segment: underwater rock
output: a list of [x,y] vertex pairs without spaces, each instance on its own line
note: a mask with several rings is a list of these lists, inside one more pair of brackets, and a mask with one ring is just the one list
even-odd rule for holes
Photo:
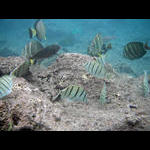
[[[14,81],[13,89],[12,93],[8,96],[1,99],[0,100],[0,113],[1,111],[0,119],[1,127],[0,125],[0,130],[7,130],[8,132],[9,125],[10,124],[12,125],[11,129],[9,129],[11,131],[27,127],[36,130],[37,127],[40,122],[43,118],[43,115],[44,111],[42,107],[44,105],[46,105],[46,103],[44,103],[46,99],[43,93],[42,93],[35,87],[34,87],[28,83],[25,79],[21,78],[15,78]],[[41,127],[44,128],[44,126]]]
[[9,74],[11,71],[24,62],[24,59],[20,57],[0,57],[0,74],[2,75]]
[[[139,85],[142,85],[143,78],[132,78],[126,75],[122,74],[118,77],[110,80],[99,79],[87,73],[83,66],[86,62],[94,60],[93,58],[87,55],[76,54],[70,53],[66,53],[66,54],[59,56],[53,64],[47,68],[34,67],[31,71],[32,74],[23,78],[14,78],[14,87],[12,93],[6,97],[0,100],[0,130],[11,130],[15,131],[24,130],[37,130],[72,131],[97,131],[116,130],[114,131],[123,130],[133,130],[144,122],[144,117],[150,114],[143,114],[148,111],[149,111],[150,103],[149,97],[145,98],[140,94],[140,90]],[[61,90],[65,89],[68,85],[76,85],[84,87],[87,94],[88,103],[78,102],[69,102],[65,98],[55,102],[52,102],[52,100]],[[107,99],[111,100],[111,102],[104,105],[100,105],[98,100],[99,96],[104,84],[104,80],[107,87]],[[14,65],[14,60],[18,60],[18,58],[8,58],[7,65],[9,68],[9,60]],[[134,105],[138,106],[137,109],[132,109],[127,106]],[[2,63],[1,61],[0,68]]]

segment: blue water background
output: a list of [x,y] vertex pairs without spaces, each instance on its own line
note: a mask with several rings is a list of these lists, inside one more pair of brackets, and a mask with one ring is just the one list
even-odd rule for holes
[[[71,44],[66,46],[62,46],[62,48],[66,48],[68,52],[77,53],[87,54],[87,48],[97,33],[101,33],[103,37],[107,37],[112,44],[112,49],[108,51],[106,61],[110,63],[114,66],[118,64],[124,63],[131,67],[137,75],[143,74],[143,71],[146,70],[150,71],[150,51],[143,57],[139,59],[135,60],[128,60],[123,57],[123,48],[128,42],[135,41],[139,41],[143,42],[150,41],[150,19],[42,19],[46,27],[46,32],[47,40],[42,42],[45,46],[50,44],[57,43],[63,40],[72,39]],[[20,55],[25,45],[30,41],[29,37],[28,28],[33,26],[36,19],[0,19],[0,49],[6,47]]]

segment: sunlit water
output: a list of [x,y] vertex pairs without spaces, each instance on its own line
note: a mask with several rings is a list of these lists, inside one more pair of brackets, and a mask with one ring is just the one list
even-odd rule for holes
[[[62,44],[62,48],[68,49],[66,50],[71,53],[76,53],[87,54],[87,48],[97,33],[101,33],[102,36],[109,40],[112,44],[112,49],[108,51],[107,55],[106,60],[114,66],[123,63],[131,67],[134,72],[138,75],[143,74],[144,70],[150,71],[150,51],[143,57],[139,59],[135,60],[128,60],[123,57],[123,48],[128,42],[135,41],[139,41],[143,42],[150,41],[150,19],[42,19],[46,27],[46,32],[47,40],[42,42],[44,46],[55,43],[63,43],[60,41],[70,40],[68,43]],[[21,55],[22,50],[26,44],[30,41],[29,37],[28,28],[33,26],[36,19],[0,19],[0,52],[3,47],[16,52],[15,53],[1,54],[1,56],[17,55]]]

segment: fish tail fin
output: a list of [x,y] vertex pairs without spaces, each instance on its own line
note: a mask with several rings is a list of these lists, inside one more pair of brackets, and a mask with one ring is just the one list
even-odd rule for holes
[[150,46],[148,46],[148,41],[144,44],[144,48],[147,50],[150,50]]
[[29,60],[31,65],[34,65],[36,62],[36,60],[31,58],[30,60]]

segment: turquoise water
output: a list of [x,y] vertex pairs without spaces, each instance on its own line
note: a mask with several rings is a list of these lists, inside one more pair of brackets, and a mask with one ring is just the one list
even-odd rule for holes
[[[114,66],[119,66],[117,65],[124,64],[130,67],[138,75],[136,76],[143,74],[143,71],[146,70],[150,71],[150,51],[143,57],[139,59],[135,60],[129,60],[124,58],[122,54],[124,45],[125,45],[129,42],[135,41],[139,41],[144,42],[149,41],[150,46],[150,19],[42,19],[46,27],[46,32],[47,40],[42,42],[43,45],[47,45],[55,43],[62,43],[61,41],[65,41],[69,40],[69,42],[61,45],[63,49],[64,47],[68,52],[72,53],[76,53],[87,54],[87,48],[97,33],[101,33],[103,37],[112,43],[112,49],[108,51],[107,55],[106,60]],[[26,44],[30,41],[29,37],[28,28],[33,26],[36,19],[0,19],[0,52],[0,56],[17,56],[21,55],[22,50]],[[1,52],[1,51],[5,49],[5,51]]]

